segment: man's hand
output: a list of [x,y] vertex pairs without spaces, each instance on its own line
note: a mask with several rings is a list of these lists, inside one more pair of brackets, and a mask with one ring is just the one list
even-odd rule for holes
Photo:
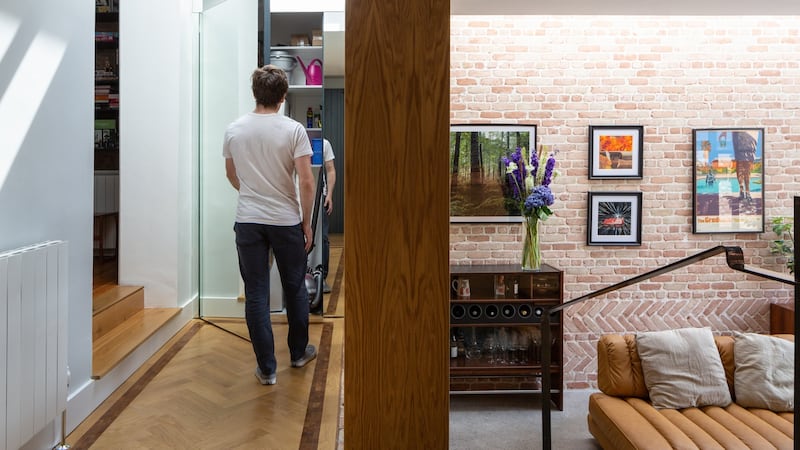
[[313,244],[313,237],[311,228],[312,227],[308,224],[303,223],[302,227],[305,239],[305,250],[307,254],[310,251]]
[[333,205],[332,200],[330,195],[327,195],[324,201],[324,207],[327,214],[330,215],[332,212]]

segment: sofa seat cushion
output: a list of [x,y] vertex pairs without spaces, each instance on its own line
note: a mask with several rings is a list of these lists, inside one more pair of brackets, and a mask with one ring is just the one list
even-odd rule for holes
[[726,407],[708,406],[700,408],[672,409],[657,409],[641,398],[610,396],[599,392],[591,395],[589,402],[589,430],[605,449],[735,449],[762,448],[793,449],[793,413],[776,413],[762,409],[747,409],[733,403]]

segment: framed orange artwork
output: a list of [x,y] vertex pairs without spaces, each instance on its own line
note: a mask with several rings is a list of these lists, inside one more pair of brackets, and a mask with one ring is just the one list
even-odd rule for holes
[[589,126],[589,179],[641,179],[643,175],[643,126],[612,125],[608,126]]

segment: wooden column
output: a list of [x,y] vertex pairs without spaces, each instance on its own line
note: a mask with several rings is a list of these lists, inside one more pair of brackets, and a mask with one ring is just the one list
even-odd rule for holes
[[345,266],[346,270],[344,444],[347,449],[446,449],[448,445],[448,291],[449,193],[448,170],[450,2],[425,0],[347,0],[346,10],[345,161]]

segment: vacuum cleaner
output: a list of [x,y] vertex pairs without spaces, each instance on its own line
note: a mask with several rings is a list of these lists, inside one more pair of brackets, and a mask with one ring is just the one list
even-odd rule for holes
[[319,168],[315,198],[315,203],[312,215],[312,244],[307,255],[307,272],[305,276],[305,284],[308,291],[310,312],[316,314],[322,314],[323,304],[323,287],[324,279],[323,275],[322,244],[323,238],[321,230],[318,231],[319,215],[328,213],[324,210],[324,199],[323,195],[324,179],[325,174],[324,165]]

